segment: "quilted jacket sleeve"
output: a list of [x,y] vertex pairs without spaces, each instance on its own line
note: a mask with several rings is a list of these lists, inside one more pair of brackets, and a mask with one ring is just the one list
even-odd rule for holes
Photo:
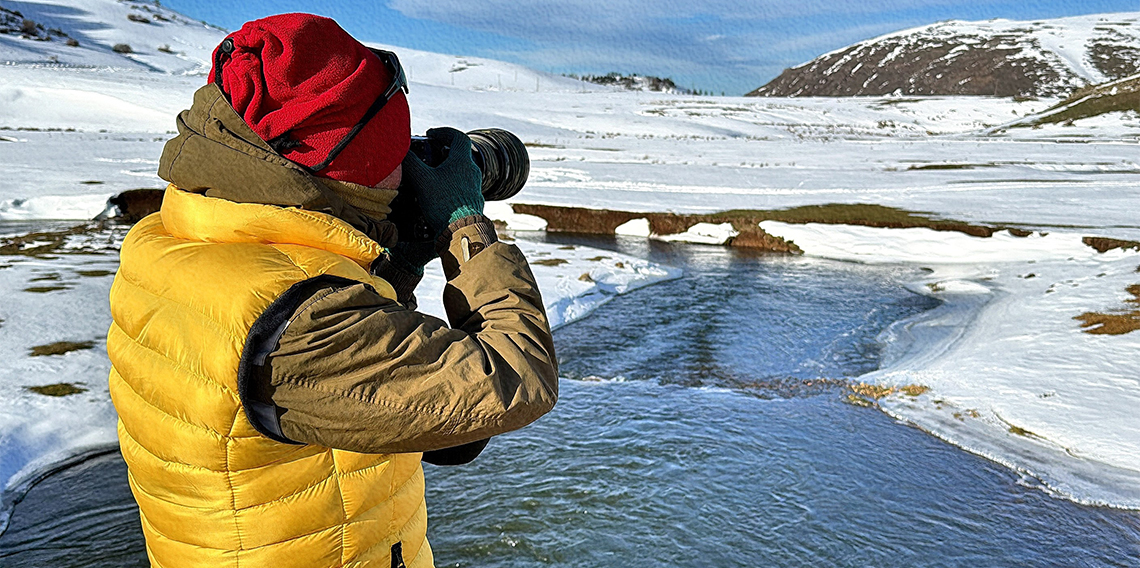
[[258,430],[277,439],[370,453],[422,452],[475,443],[494,435],[522,427],[551,410],[557,398],[557,368],[551,333],[536,282],[519,248],[496,240],[493,226],[484,218],[467,218],[449,228],[440,251],[448,281],[444,293],[444,305],[451,325],[381,296],[368,284],[343,280],[311,290],[270,337],[264,354],[245,364],[243,404]]

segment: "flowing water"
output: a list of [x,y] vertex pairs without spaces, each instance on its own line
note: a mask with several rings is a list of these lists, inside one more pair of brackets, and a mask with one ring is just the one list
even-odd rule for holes
[[[438,566],[1047,566],[1140,566],[1140,513],[1076,505],[1053,497],[1015,472],[964,452],[874,410],[847,404],[845,383],[877,367],[883,349],[876,337],[891,323],[930,310],[933,300],[908,292],[902,284],[914,274],[898,269],[755,255],[728,249],[628,240],[551,237],[563,243],[609,248],[685,268],[686,277],[618,297],[585,319],[554,333],[563,377],[557,409],[528,428],[496,438],[473,464],[452,468],[426,467],[431,540]],[[16,506],[9,529],[0,538],[0,566],[146,566],[136,512],[125,482],[125,466],[113,452],[46,478]]]

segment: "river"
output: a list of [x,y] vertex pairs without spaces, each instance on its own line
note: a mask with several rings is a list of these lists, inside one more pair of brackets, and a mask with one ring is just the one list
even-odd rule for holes
[[[1080,505],[1050,496],[1030,478],[956,448],[873,409],[849,404],[846,384],[879,367],[884,347],[878,337],[889,324],[933,309],[935,302],[903,287],[915,275],[908,270],[750,253],[730,249],[627,239],[550,236],[550,241],[607,248],[685,269],[685,277],[617,297],[586,318],[554,333],[563,377],[557,409],[528,428],[495,438],[474,464],[453,468],[426,466],[429,533],[438,566],[655,566],[668,564],[711,566],[1127,566],[1140,564],[1140,513]],[[97,567],[147,565],[140,529],[120,458],[113,452],[59,472],[36,485],[14,509],[9,529],[0,537],[0,565],[9,566]]]

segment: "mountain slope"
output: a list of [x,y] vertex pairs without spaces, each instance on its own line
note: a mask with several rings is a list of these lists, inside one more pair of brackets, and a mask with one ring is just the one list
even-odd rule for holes
[[1125,77],[1140,72],[1140,12],[1083,16],[1028,22],[993,20],[981,22],[949,21],[890,34],[840,49],[788,70],[768,84],[752,92],[748,96],[798,96],[931,95],[1061,96],[1083,87]]
[[1105,115],[1111,113],[1140,112],[1140,73],[1103,84],[1078,90],[1072,96],[1041,112],[1029,115],[1021,119],[991,130],[990,132],[997,132],[1019,127],[1038,127],[1045,124],[1062,123],[1071,125],[1078,120]]

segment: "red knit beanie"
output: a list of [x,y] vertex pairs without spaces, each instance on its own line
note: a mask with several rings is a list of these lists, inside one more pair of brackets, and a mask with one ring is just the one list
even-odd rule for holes
[[[222,85],[234,109],[263,140],[270,141],[285,135],[291,142],[278,148],[287,159],[309,167],[319,164],[359,121],[394,79],[382,61],[330,19],[308,14],[283,14],[249,22],[227,37],[233,42],[234,50],[229,56],[222,55]],[[369,186],[376,185],[394,171],[407,153],[410,142],[409,110],[404,93],[399,91],[326,168],[316,174],[324,177]],[[216,49],[209,80],[216,80],[218,53]]]

